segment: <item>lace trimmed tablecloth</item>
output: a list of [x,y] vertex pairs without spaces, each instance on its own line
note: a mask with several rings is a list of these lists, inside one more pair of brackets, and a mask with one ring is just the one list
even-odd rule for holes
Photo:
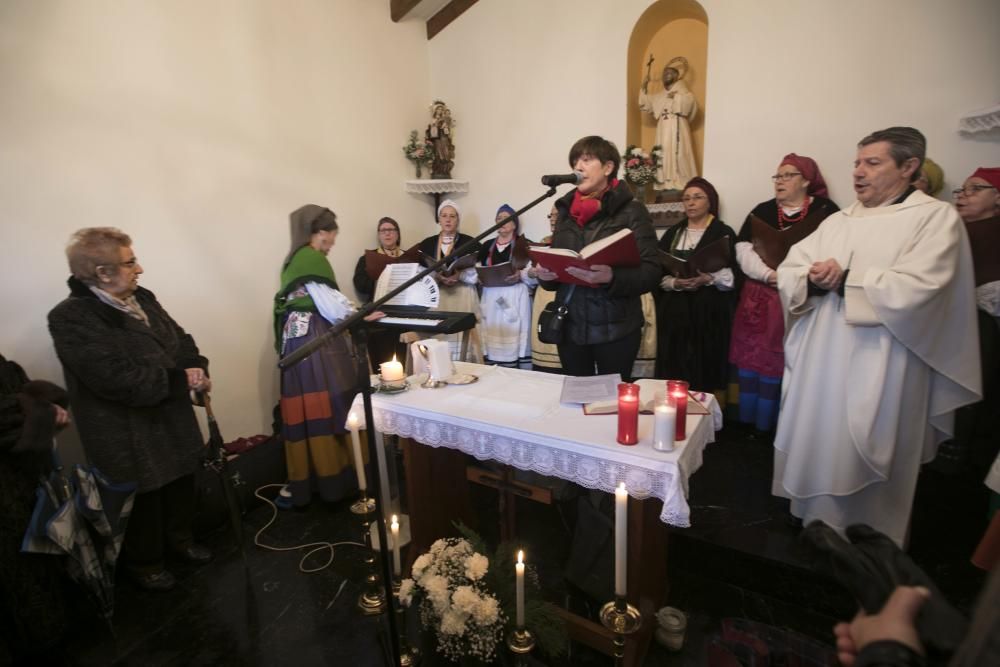
[[[687,440],[678,443],[672,453],[652,450],[653,416],[640,414],[638,427],[639,443],[631,447],[617,444],[617,415],[584,415],[580,406],[559,404],[563,376],[551,374],[456,362],[457,373],[478,375],[478,382],[426,390],[410,377],[410,390],[396,394],[375,393],[372,398],[376,430],[409,438],[428,446],[453,448],[482,460],[493,460],[524,470],[564,479],[588,488],[612,492],[623,481],[630,496],[641,499],[655,497],[664,501],[660,517],[664,523],[680,527],[690,527],[690,510],[687,502],[688,478],[701,466],[704,447],[714,440],[714,431],[721,427],[721,413],[713,395],[702,395],[711,415],[687,415]],[[356,396],[352,409],[364,423],[361,395]]]

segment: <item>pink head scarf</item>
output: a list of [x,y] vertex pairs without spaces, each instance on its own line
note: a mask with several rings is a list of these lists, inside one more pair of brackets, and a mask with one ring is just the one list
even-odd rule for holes
[[819,168],[815,161],[811,158],[804,156],[800,156],[794,153],[790,153],[783,158],[778,167],[787,164],[792,165],[802,173],[804,179],[809,182],[807,193],[813,196],[828,197],[827,187]]

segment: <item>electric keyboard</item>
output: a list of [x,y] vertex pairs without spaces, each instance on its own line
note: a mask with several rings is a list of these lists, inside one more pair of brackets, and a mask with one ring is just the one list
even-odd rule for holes
[[371,327],[376,328],[404,331],[414,331],[437,334],[449,334],[461,332],[471,329],[476,326],[476,316],[470,312],[457,312],[433,310],[415,310],[411,308],[383,306],[379,309],[387,315],[383,318],[372,322]]

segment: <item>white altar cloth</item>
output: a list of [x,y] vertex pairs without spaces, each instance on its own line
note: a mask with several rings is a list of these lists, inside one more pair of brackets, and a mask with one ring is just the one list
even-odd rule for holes
[[[663,522],[680,527],[690,527],[690,511],[687,501],[688,477],[701,467],[704,447],[714,440],[714,430],[721,427],[721,412],[712,394],[702,396],[711,415],[687,415],[687,439],[677,443],[672,453],[652,449],[653,415],[640,415],[638,428],[639,442],[634,447],[617,444],[617,415],[584,415],[580,406],[559,404],[563,375],[456,362],[456,372],[479,376],[477,383],[432,389],[421,388],[415,378],[409,378],[410,390],[396,394],[374,393],[372,399],[376,430],[405,437],[429,446],[456,449],[482,460],[493,460],[522,469],[567,480],[588,488],[612,492],[624,480],[629,495],[640,499],[655,497],[664,501],[660,517]],[[363,425],[364,417],[360,393],[351,407]]]

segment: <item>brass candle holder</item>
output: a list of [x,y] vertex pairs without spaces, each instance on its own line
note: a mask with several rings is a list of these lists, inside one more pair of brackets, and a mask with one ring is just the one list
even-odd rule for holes
[[364,615],[377,615],[383,613],[386,608],[386,599],[380,584],[380,580],[377,570],[375,553],[372,547],[369,527],[376,510],[375,500],[367,497],[366,491],[362,491],[360,499],[351,505],[351,512],[360,518],[364,544],[366,549],[365,563],[367,572],[365,579],[365,590],[358,598],[358,607]]
[[523,658],[533,650],[536,644],[535,636],[526,628],[522,627],[511,632],[507,639],[507,647],[514,656],[514,663],[515,667],[521,667],[526,664]]
[[400,660],[399,665],[402,667],[411,667],[416,664],[417,658],[417,649],[409,647],[406,632],[405,610],[399,596],[401,582],[396,578],[393,583],[393,592],[396,607],[395,611],[398,617],[400,645]]
[[625,636],[635,633],[640,629],[642,622],[641,614],[637,608],[629,604],[623,596],[616,596],[615,600],[607,603],[602,608],[600,614],[601,624],[616,635],[613,641],[613,653],[616,667],[620,667],[624,664],[625,646]]

